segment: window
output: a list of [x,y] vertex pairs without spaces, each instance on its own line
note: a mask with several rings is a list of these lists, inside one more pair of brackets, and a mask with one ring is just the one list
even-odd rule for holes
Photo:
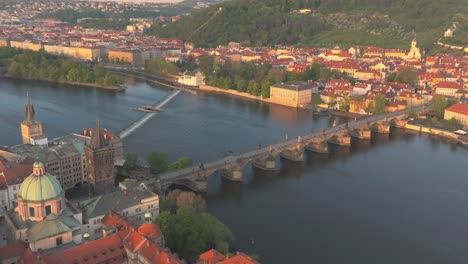
[[29,207],[29,216],[31,217],[35,217],[35,211],[33,207]]
[[48,205],[45,207],[45,211],[46,215],[47,216],[52,213],[51,211],[51,207],[52,206]]
[[56,237],[56,245],[58,246],[63,244],[62,237],[58,237],[57,239]]

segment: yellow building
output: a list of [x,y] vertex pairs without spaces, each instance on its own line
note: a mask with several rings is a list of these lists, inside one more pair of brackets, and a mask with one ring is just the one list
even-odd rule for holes
[[300,107],[307,104],[311,103],[312,97],[312,86],[306,82],[297,81],[295,82],[287,82],[283,83],[275,84],[270,87],[270,101],[274,103],[294,107]]
[[463,102],[465,103],[459,103],[445,109],[444,116],[444,120],[449,120],[453,118],[457,120],[460,123],[465,126],[468,126],[468,102]]
[[140,66],[144,65],[144,63],[141,52],[136,50],[108,50],[108,57],[109,61],[117,61],[121,62]]

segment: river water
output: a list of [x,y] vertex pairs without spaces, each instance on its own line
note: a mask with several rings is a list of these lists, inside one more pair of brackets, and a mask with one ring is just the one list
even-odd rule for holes
[[[333,154],[322,156],[308,153],[306,162],[298,164],[277,160],[277,172],[271,174],[255,171],[249,166],[245,167],[243,183],[231,183],[216,175],[209,179],[209,188],[206,197],[209,211],[222,220],[233,232],[236,238],[232,245],[237,249],[260,256],[261,263],[468,263],[468,149],[438,139],[394,129],[390,136],[379,136],[368,142],[356,142],[351,149],[334,148]],[[202,93],[196,96],[181,93],[160,113],[125,139],[124,150],[137,152],[142,159],[150,151],[164,151],[172,161],[184,155],[199,163],[219,158],[227,151],[237,153],[282,140],[285,134],[291,137],[327,127],[345,120],[314,116],[309,111],[297,110],[219,95]],[[50,139],[93,126],[97,117],[101,120],[101,126],[114,133],[120,131],[142,115],[129,109],[136,106],[155,103],[171,91],[139,82],[130,82],[128,90],[121,92],[20,81],[0,80],[0,145],[20,144],[19,123],[23,118],[24,95],[29,91],[36,110],[36,118],[43,123],[45,132]]]

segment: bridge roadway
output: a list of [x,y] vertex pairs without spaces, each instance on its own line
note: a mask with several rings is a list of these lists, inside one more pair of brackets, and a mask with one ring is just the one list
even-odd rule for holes
[[[216,170],[224,168],[227,164],[235,162],[239,160],[244,160],[253,159],[258,156],[267,155],[273,149],[281,149],[293,146],[298,143],[298,138],[295,138],[280,142],[258,149],[250,151],[233,156],[233,155],[225,157],[221,159],[209,162],[203,164],[203,169],[216,171]],[[348,122],[346,128],[346,123],[319,131],[314,132],[301,136],[301,141],[304,142],[327,135],[333,134],[345,129],[349,129],[351,130],[370,123],[375,123],[386,119],[390,120],[407,113],[410,110],[408,109],[398,111],[379,115],[370,116],[354,121]],[[201,170],[200,166],[193,166],[182,169],[162,174],[159,175],[159,180],[161,184],[169,184],[179,180],[186,179],[188,174],[193,174]],[[424,109],[424,105],[419,107],[415,107],[414,110],[417,111]]]
[[[121,138],[122,139],[123,139],[140,127],[148,121],[158,113],[156,112],[152,113],[147,113],[145,114],[117,135]],[[181,91],[182,90],[175,90],[172,92],[157,104],[152,106],[157,108],[161,108],[164,106],[177,96]]]

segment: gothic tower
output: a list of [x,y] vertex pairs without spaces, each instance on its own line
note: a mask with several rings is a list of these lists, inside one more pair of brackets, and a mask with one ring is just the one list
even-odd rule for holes
[[25,118],[26,119],[21,122],[21,128],[22,140],[23,144],[31,144],[31,138],[43,138],[43,135],[42,124],[36,120],[35,119],[35,112],[34,107],[31,102],[28,94],[27,97],[25,105]]
[[84,149],[87,162],[87,172],[89,187],[89,191],[91,196],[99,195],[111,192],[115,190],[114,175],[115,177],[114,166],[114,149],[110,146],[108,141],[104,136],[101,130],[100,131],[99,121],[97,121],[96,129],[93,131],[90,143],[86,145]]

